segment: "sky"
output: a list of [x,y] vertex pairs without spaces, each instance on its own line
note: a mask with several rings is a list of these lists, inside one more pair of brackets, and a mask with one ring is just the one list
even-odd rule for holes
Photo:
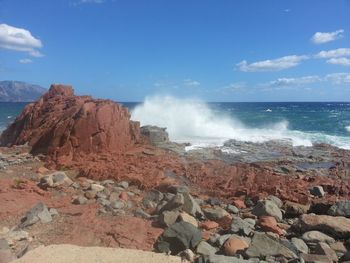
[[102,98],[108,98],[119,101],[142,101],[146,96],[161,95],[170,95],[178,97],[194,97],[209,101],[350,101],[350,0],[169,0],[0,0],[0,80],[18,80],[40,85],[47,88],[52,83],[72,84],[78,94],[88,94]]

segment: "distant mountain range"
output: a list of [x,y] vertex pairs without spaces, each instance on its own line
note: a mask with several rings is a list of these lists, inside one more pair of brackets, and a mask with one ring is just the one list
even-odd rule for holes
[[0,81],[0,102],[30,102],[34,101],[40,97],[41,95],[47,91],[46,89],[38,85],[33,85],[28,83],[17,81]]

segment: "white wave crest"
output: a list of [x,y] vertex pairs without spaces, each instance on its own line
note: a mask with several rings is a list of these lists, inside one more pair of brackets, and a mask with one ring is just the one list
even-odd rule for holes
[[350,131],[350,125],[348,126],[346,126],[345,128],[349,133]]
[[178,142],[189,142],[193,145],[189,148],[220,146],[228,139],[250,142],[264,142],[270,140],[290,140],[294,146],[312,146],[312,142],[326,142],[344,148],[350,148],[350,140],[346,138],[315,133],[308,133],[289,130],[287,121],[280,122],[260,128],[250,128],[246,126],[238,120],[224,113],[215,111],[207,104],[198,100],[192,99],[180,99],[168,96],[163,97],[157,96],[147,98],[143,103],[135,107],[131,114],[133,120],[141,121],[141,125],[155,125],[161,127],[166,127],[169,134],[170,140]]

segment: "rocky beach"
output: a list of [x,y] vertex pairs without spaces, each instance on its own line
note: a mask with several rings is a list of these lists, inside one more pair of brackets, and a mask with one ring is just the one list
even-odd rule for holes
[[72,87],[56,84],[36,102],[28,104],[23,111],[0,136],[0,262],[195,262],[204,263],[303,262],[307,263],[326,262],[350,262],[350,151],[326,144],[315,144],[311,147],[295,146],[289,140],[273,140],[259,143],[227,140],[222,148],[214,147],[188,150],[189,144],[170,142],[166,127],[142,126],[136,121],[131,121],[128,109],[110,100],[95,99],[89,96],[76,96]]

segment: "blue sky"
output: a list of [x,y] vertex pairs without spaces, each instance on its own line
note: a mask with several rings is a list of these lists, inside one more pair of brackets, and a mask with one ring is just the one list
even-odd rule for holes
[[157,94],[168,94],[181,97],[198,97],[208,101],[350,101],[350,0],[243,0],[239,1],[227,0],[216,1],[212,0],[64,0],[0,0],[0,80],[20,80],[48,87],[52,83],[65,83],[73,85],[77,93],[123,101],[141,101],[146,96]]

